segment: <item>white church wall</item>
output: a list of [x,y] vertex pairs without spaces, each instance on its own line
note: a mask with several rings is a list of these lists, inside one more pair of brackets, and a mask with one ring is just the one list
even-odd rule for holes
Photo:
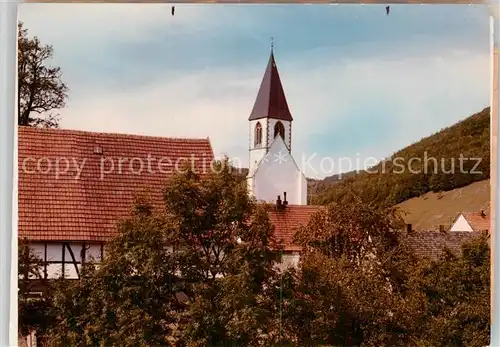
[[[78,275],[81,270],[81,265],[79,264],[71,264],[68,263],[64,264],[64,278],[69,279],[78,279],[79,277],[79,275]],[[78,273],[77,271],[78,269]]]
[[298,189],[300,197],[300,205],[306,205],[308,204],[307,200],[308,194],[308,189],[307,180],[301,171],[299,171],[297,180],[300,182]]
[[463,215],[460,215],[450,229],[450,231],[464,231],[473,232],[473,230],[472,228]]
[[51,263],[53,264],[48,264],[46,265],[46,269],[47,279],[56,279],[61,277],[63,273],[63,268],[62,263]]
[[257,200],[263,200],[267,202],[275,202],[278,195],[283,199],[283,192],[287,192],[287,200],[289,204],[297,205],[301,205],[305,204],[307,197],[307,189],[304,197],[303,182],[304,178],[292,157],[289,154],[282,139],[277,139],[271,146],[267,159],[261,162],[258,169],[255,173],[253,179],[253,188],[252,192]]

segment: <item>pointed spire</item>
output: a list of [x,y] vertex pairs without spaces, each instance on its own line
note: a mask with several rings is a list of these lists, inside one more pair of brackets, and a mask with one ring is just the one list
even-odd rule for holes
[[255,120],[265,118],[277,119],[287,121],[292,121],[293,119],[289,109],[274,57],[274,39],[272,39],[271,46],[271,53],[257,96],[253,109],[249,118],[249,120]]

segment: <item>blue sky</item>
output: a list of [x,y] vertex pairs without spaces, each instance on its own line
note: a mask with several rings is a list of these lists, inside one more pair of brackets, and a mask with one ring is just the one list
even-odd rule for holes
[[43,42],[54,45],[54,63],[62,67],[65,81],[70,89],[68,105],[61,113],[61,127],[85,130],[182,137],[210,137],[216,155],[227,154],[247,167],[248,155],[248,118],[269,56],[271,36],[275,38],[275,56],[294,121],[292,131],[294,157],[301,167],[313,155],[305,171],[308,176],[320,177],[355,168],[336,165],[332,168],[320,165],[321,158],[330,158],[336,164],[340,158],[382,158],[487,106],[489,102],[489,29],[487,8],[479,5],[392,5],[390,16],[385,16],[385,5],[176,5],[176,16],[170,16],[170,5],[144,4],[22,4],[20,17],[31,35],[37,35]]

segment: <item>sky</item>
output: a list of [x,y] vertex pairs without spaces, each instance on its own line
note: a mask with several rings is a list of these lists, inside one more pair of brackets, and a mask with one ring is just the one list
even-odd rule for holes
[[385,15],[385,5],[262,5],[176,4],[175,17],[170,14],[171,6],[163,4],[25,4],[21,5],[19,18],[28,30],[29,34],[54,47],[53,65],[62,67],[64,81],[70,89],[67,107],[60,111],[62,128],[171,137],[210,138],[216,156],[229,155],[237,165],[248,167],[248,119],[269,58],[271,41],[274,36],[274,54],[289,106],[294,119],[292,127],[292,154],[307,176],[319,178],[368,166],[402,148],[463,119],[489,105],[490,91],[489,25],[487,7],[479,5],[391,5],[390,16]]

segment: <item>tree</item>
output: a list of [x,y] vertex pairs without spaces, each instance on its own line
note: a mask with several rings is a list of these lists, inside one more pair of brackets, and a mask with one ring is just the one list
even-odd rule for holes
[[68,89],[61,79],[62,73],[60,67],[52,67],[48,65],[48,61],[53,57],[53,47],[49,45],[43,45],[37,37],[30,38],[27,31],[21,22],[18,25],[18,124],[25,126],[58,127],[59,120],[58,115],[50,112],[64,107],[66,101]]
[[174,256],[192,303],[186,315],[186,325],[183,331],[183,343],[189,346],[244,346],[261,344],[272,335],[273,320],[276,316],[274,308],[275,302],[279,296],[269,297],[278,293],[273,284],[276,278],[274,265],[278,257],[271,249],[273,244],[272,235],[273,230],[268,218],[266,205],[258,204],[249,198],[245,183],[232,173],[227,159],[212,166],[215,168],[203,178],[191,171],[180,175],[165,189],[165,206],[175,227],[170,235],[170,239],[176,250]]

